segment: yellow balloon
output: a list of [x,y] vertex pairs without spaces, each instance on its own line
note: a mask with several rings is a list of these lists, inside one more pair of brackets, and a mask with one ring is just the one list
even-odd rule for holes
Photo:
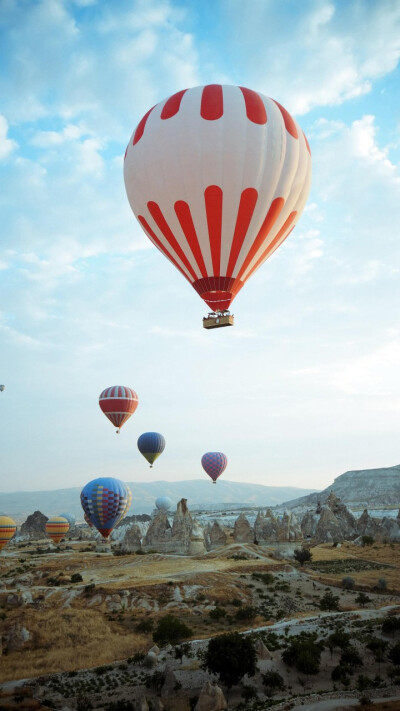
[[57,516],[49,519],[46,523],[45,527],[47,535],[52,539],[54,543],[58,544],[62,540],[69,529],[70,525],[67,519],[63,517]]
[[13,519],[7,516],[0,516],[0,551],[5,547],[8,542],[14,535],[17,527]]

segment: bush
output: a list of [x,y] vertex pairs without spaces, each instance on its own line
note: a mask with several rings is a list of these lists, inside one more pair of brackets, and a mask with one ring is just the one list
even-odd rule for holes
[[243,606],[238,609],[235,616],[236,620],[241,621],[247,621],[251,620],[255,618],[257,614],[257,610],[254,607],[250,606]]
[[310,550],[302,547],[302,548],[294,550],[294,557],[297,562],[303,567],[304,563],[309,562],[312,560],[312,554]]
[[373,537],[369,535],[363,535],[362,538],[362,545],[365,546],[373,545],[374,541],[375,542]]
[[334,682],[337,681],[341,682],[343,684],[347,685],[349,681],[349,677],[348,675],[349,671],[347,667],[340,664],[334,668],[331,673],[331,677]]
[[384,578],[379,578],[378,582],[377,583],[377,589],[382,591],[387,589],[387,580]]
[[352,667],[363,666],[363,662],[357,650],[353,646],[349,645],[343,651],[341,655],[340,662],[343,666],[348,665]]
[[218,606],[216,607],[210,611],[209,616],[210,618],[214,620],[218,620],[226,616],[226,610]]
[[252,578],[261,582],[267,585],[269,585],[273,584],[275,580],[274,576],[270,573],[260,573],[256,572],[252,574]]
[[317,642],[314,634],[305,633],[291,638],[287,647],[282,654],[282,660],[290,666],[295,666],[298,671],[307,674],[315,674],[319,672],[320,660],[322,648],[322,644]]
[[76,707],[77,711],[92,711],[93,707],[93,706],[90,700],[87,696],[79,696],[77,699],[77,703]]
[[353,590],[355,586],[355,582],[354,578],[350,577],[351,576],[347,576],[342,579],[342,587],[347,590]]
[[384,619],[382,626],[382,632],[386,634],[393,634],[399,630],[400,630],[400,617],[393,616],[389,616]]
[[397,642],[390,650],[388,654],[388,655],[390,659],[394,665],[399,666],[400,664],[400,642]]
[[83,582],[83,579],[81,574],[79,573],[73,573],[71,577],[71,583],[74,583]]
[[271,670],[262,675],[262,682],[266,689],[266,695],[270,696],[279,691],[284,691],[285,685],[283,677],[277,672]]
[[153,634],[153,639],[156,643],[160,643],[162,645],[169,644],[173,645],[191,636],[193,631],[187,625],[177,618],[172,615],[166,615],[159,620],[156,628]]
[[251,677],[256,673],[256,653],[253,641],[249,636],[242,636],[238,633],[228,633],[212,638],[209,642],[204,658],[203,668],[214,674],[218,674],[221,682],[225,684],[229,688],[240,681],[246,674]]
[[358,596],[356,597],[355,602],[359,604],[363,607],[370,602],[371,602],[371,598],[363,592],[360,592]]
[[106,711],[134,711],[134,707],[131,701],[119,700],[115,702],[113,702],[105,707]]
[[150,633],[153,629],[153,620],[149,619],[143,619],[136,625],[135,629],[137,632]]
[[164,672],[156,670],[150,675],[146,678],[145,684],[147,688],[150,688],[159,693],[164,685],[166,676]]

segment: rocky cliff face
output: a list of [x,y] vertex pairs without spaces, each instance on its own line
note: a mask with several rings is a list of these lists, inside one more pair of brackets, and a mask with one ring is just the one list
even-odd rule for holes
[[49,518],[43,514],[39,511],[35,511],[34,513],[27,517],[26,521],[21,525],[20,533],[18,537],[21,538],[35,539],[37,540],[46,538],[45,524]]
[[336,478],[331,486],[319,493],[316,493],[286,502],[285,507],[292,509],[299,506],[304,507],[315,507],[319,501],[324,501],[331,491],[348,506],[356,508],[364,508],[373,509],[387,506],[392,507],[394,502],[400,501],[400,464],[392,467],[349,471]]

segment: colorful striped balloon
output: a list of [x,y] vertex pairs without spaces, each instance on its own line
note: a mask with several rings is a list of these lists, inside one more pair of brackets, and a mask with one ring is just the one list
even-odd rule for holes
[[15,521],[11,518],[7,516],[0,516],[0,551],[6,546],[9,541],[14,535],[16,531],[17,527]]
[[311,157],[309,145],[301,128],[284,107],[276,101],[245,87],[213,84],[183,90],[157,104],[141,119],[130,140],[125,154],[124,177],[127,196],[133,212],[150,240],[184,276],[213,311],[226,311],[245,283],[285,240],[296,224],[305,206],[311,184]]
[[107,539],[115,526],[123,519],[129,509],[132,499],[132,495],[129,488],[120,480],[110,477],[104,478],[100,477],[89,482],[83,489],[81,493],[81,504],[84,512],[90,519],[93,524],[104,538]]
[[213,481],[214,485],[219,476],[223,473],[227,466],[228,461],[226,455],[220,452],[208,452],[203,455],[201,461],[203,468]]
[[52,539],[55,544],[58,544],[65,536],[68,531],[69,531],[70,525],[67,519],[61,516],[56,516],[48,519],[45,525],[46,534]]
[[129,387],[121,386],[111,386],[102,391],[99,397],[99,405],[102,411],[117,429],[117,434],[123,425],[131,416],[135,411],[138,405],[138,397],[135,391]]
[[137,443],[138,448],[141,453],[150,464],[150,468],[152,468],[154,462],[161,454],[165,448],[165,439],[162,434],[155,432],[146,432],[139,437]]

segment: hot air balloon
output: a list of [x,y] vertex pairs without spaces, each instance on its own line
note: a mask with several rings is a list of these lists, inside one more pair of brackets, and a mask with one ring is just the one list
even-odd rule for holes
[[67,513],[63,512],[65,513],[60,513],[59,516],[65,518],[68,522],[70,526],[70,527],[74,526],[76,522],[76,518],[74,514],[69,512]]
[[8,542],[14,535],[16,531],[17,527],[15,521],[11,518],[7,516],[1,515],[0,518],[0,551],[6,546]]
[[81,502],[84,513],[89,517],[92,523],[100,533],[104,539],[108,538],[113,529],[126,514],[130,506],[132,499],[132,495],[129,488],[123,482],[115,478],[110,477],[106,478],[98,478],[91,481],[84,487],[81,493]]
[[48,519],[45,525],[46,534],[51,538],[54,543],[57,544],[61,541],[69,530],[70,525],[67,519],[61,516],[56,516]]
[[157,104],[144,115],[135,130],[126,149],[124,165],[124,178],[128,200],[135,215],[148,237],[185,277],[213,312],[202,323],[207,328],[233,325],[233,317],[227,312],[233,300],[248,279],[284,241],[296,224],[306,203],[311,181],[311,157],[308,142],[299,125],[279,102],[245,87],[213,84],[180,91]]
[[150,468],[152,468],[154,462],[161,454],[164,450],[165,446],[165,438],[160,433],[154,432],[148,432],[142,434],[138,439],[137,444],[138,448],[141,453],[150,464]]
[[90,528],[93,528],[93,523],[92,523],[90,518],[88,514],[84,513],[84,519],[87,524]]
[[204,454],[201,460],[201,463],[205,471],[211,478],[214,484],[215,484],[219,476],[223,473],[227,466],[228,461],[226,455],[220,452],[209,452]]
[[123,425],[131,416],[135,411],[138,405],[138,397],[134,390],[130,388],[122,386],[112,386],[102,391],[99,397],[99,405],[102,411],[117,429],[117,434]]
[[168,496],[161,496],[156,499],[155,504],[157,509],[165,512],[169,511],[171,507],[173,502],[172,501]]
[[6,385],[2,384],[0,386],[0,392],[3,392],[5,390],[5,386]]

